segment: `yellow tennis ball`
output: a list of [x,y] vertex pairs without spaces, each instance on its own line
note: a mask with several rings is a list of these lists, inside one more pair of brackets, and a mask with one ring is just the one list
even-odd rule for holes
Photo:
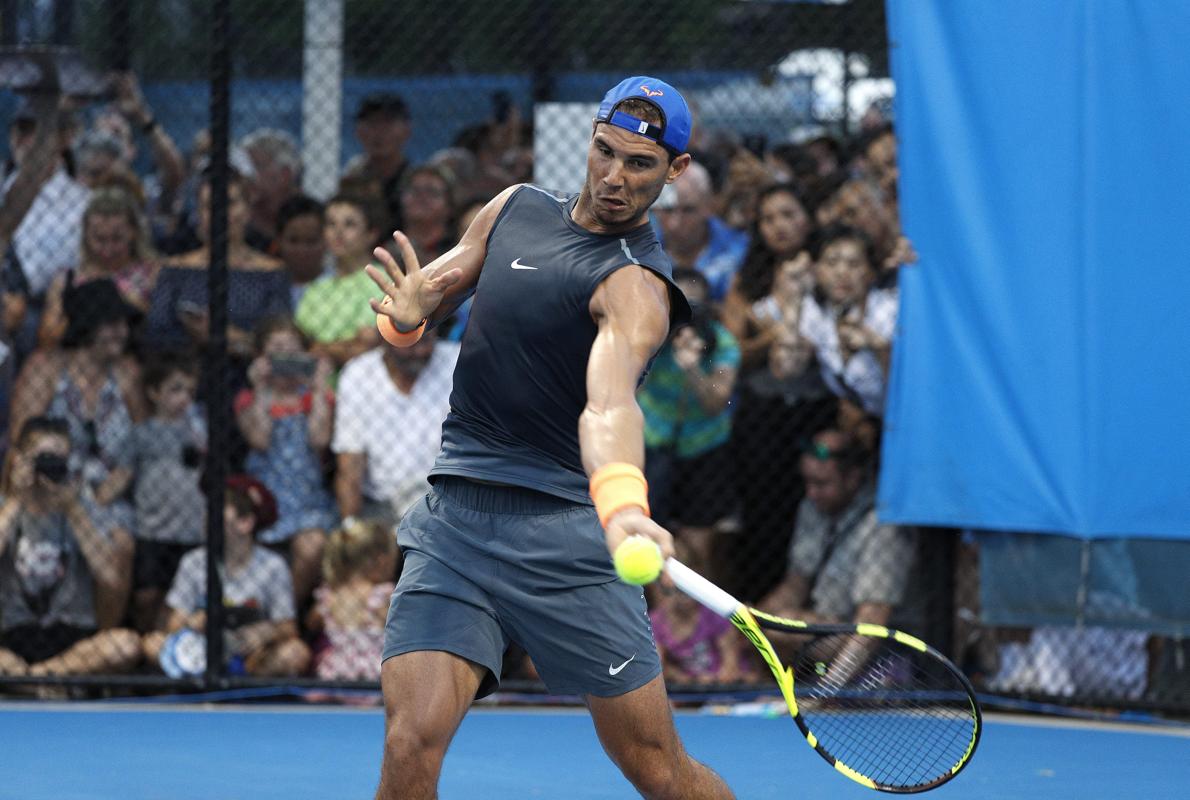
[[634,585],[642,585],[650,583],[658,578],[663,567],[663,561],[660,548],[654,541],[642,536],[630,536],[621,543],[614,552],[613,561],[616,572],[624,582]]

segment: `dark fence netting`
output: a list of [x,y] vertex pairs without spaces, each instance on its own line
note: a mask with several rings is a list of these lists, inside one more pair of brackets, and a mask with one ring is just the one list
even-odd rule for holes
[[[452,248],[487,201],[517,182],[572,194],[584,181],[593,114],[604,91],[628,75],[657,75],[683,91],[695,115],[691,168],[664,191],[650,214],[695,313],[659,352],[641,388],[652,515],[674,532],[681,558],[745,600],[791,617],[883,623],[918,634],[956,659],[984,691],[1004,697],[1174,709],[1190,706],[1184,647],[1175,630],[1115,626],[1077,612],[1006,615],[1000,598],[1029,573],[973,533],[884,525],[874,510],[882,418],[898,304],[898,272],[916,259],[898,221],[896,145],[883,4],[877,0],[838,2],[455,0],[421,4],[358,0],[11,0],[0,4],[0,116],[9,131],[2,176],[0,322],[0,693],[55,696],[267,685],[375,688],[389,597],[403,566],[393,528],[426,491],[471,306],[467,303],[410,349],[384,344],[368,301],[382,295],[363,269],[400,228],[424,265]],[[763,669],[709,613],[658,584],[647,590],[654,632],[674,691],[770,692]],[[505,657],[505,689],[540,689],[531,658],[514,647]]]

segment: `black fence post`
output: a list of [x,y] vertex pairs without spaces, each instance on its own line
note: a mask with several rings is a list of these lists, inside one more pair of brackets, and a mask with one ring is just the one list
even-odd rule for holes
[[209,331],[205,365],[206,392],[209,435],[207,475],[209,490],[207,500],[207,650],[206,681],[209,687],[223,680],[223,597],[221,576],[224,548],[223,512],[229,438],[229,422],[227,390],[228,214],[231,56],[230,33],[230,0],[215,0],[212,7],[210,83],[210,229],[208,281],[209,303]]
[[120,71],[125,71],[131,69],[131,55],[133,42],[131,0],[107,0],[107,36],[108,44],[106,56],[106,64],[109,68]]

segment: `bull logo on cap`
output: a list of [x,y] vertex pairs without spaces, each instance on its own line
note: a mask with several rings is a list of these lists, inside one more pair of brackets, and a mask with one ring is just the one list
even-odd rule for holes
[[640,89],[645,92],[646,97],[663,96],[664,92],[661,90],[653,90],[649,89],[647,85],[641,84]]

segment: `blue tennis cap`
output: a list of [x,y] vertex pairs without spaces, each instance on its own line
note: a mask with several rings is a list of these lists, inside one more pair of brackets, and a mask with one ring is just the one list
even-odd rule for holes
[[[692,124],[691,112],[683,96],[671,85],[656,78],[645,76],[634,76],[624,80],[607,92],[600,105],[594,121],[608,123],[653,140],[667,149],[673,155],[684,153],[688,145]],[[662,121],[660,125],[653,124],[616,109],[619,104],[628,99],[639,99],[649,103],[659,110]]]

